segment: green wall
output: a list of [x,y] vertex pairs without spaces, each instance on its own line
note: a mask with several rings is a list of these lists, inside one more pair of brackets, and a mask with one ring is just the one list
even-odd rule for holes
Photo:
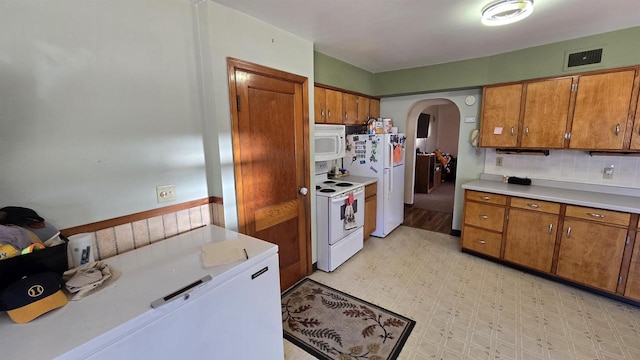
[[[364,70],[316,52],[314,58],[316,62],[314,68],[317,82],[363,93],[383,97],[478,87],[489,84],[552,76],[564,75],[587,70],[586,66],[577,70],[564,71],[563,67],[566,53],[588,48],[604,46],[603,60],[600,66],[587,68],[591,70],[613,68],[640,64],[640,26],[627,29],[574,39],[486,57],[421,67],[372,74]],[[369,90],[370,85],[369,78],[373,78],[373,90]]]
[[368,95],[375,95],[374,74],[362,69],[318,52],[314,52],[314,78],[316,83],[333,86],[342,89],[353,91]]
[[585,69],[563,71],[566,53],[588,48],[604,46],[603,60],[600,66],[588,68],[591,70],[611,68],[640,64],[640,26],[627,29],[534,47],[487,57],[422,67],[379,73],[375,73],[376,95],[386,96],[474,87],[489,84],[560,75],[584,71]]

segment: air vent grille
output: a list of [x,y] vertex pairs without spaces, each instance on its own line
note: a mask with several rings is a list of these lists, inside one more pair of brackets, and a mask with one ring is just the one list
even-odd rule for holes
[[599,64],[602,60],[603,48],[598,48],[600,49],[596,49],[574,53],[569,54],[568,58],[567,67],[569,68],[579,66],[594,64]]

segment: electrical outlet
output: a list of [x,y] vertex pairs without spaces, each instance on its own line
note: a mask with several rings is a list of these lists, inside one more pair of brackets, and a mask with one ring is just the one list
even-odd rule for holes
[[496,157],[496,166],[503,166],[503,157]]
[[603,179],[613,179],[614,171],[614,165],[610,165],[610,166],[605,167],[603,173]]
[[156,190],[157,196],[157,201],[158,203],[162,203],[176,200],[176,190],[175,185],[166,185],[162,186],[157,186]]

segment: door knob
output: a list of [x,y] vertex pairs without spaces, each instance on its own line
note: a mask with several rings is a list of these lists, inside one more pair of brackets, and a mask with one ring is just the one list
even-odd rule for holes
[[308,193],[308,189],[305,187],[301,187],[303,188],[300,188],[299,192],[301,195],[306,196]]

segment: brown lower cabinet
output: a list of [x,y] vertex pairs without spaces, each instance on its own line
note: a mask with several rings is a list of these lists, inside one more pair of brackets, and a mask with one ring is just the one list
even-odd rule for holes
[[560,246],[556,275],[563,278],[610,292],[616,292],[627,233],[627,229],[608,225],[570,218],[566,218],[564,224]]
[[371,234],[375,231],[376,227],[377,203],[377,183],[373,183],[365,186],[365,200],[364,217],[365,215],[364,224],[364,239],[369,238]]
[[635,238],[635,243],[630,263],[629,270],[628,274],[633,274],[636,276],[628,276],[624,296],[640,302],[640,228],[636,231]]
[[508,261],[544,272],[550,273],[552,269],[552,264],[557,230],[558,218],[558,214],[550,214],[520,209],[510,209],[509,214],[507,232],[505,243],[504,259]]
[[467,250],[541,272],[601,291],[640,302],[640,232],[639,215],[607,210],[466,190],[463,219],[461,246],[463,250]]

